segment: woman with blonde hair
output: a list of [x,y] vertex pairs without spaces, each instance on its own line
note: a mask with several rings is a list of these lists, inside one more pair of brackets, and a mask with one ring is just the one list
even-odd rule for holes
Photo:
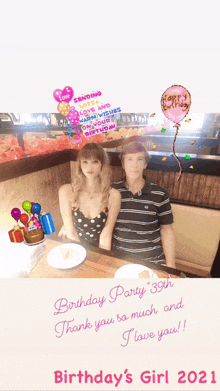
[[121,196],[117,189],[111,188],[111,181],[112,175],[111,168],[108,162],[104,149],[96,143],[89,143],[79,150],[77,158],[76,167],[73,183],[63,185],[59,190],[59,197],[60,209],[64,225],[60,231],[59,236],[65,236],[74,241],[109,250],[111,249],[112,235],[115,224],[121,205]]

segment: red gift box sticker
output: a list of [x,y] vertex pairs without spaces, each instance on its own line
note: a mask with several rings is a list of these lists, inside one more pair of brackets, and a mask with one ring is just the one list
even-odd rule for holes
[[20,243],[24,241],[24,233],[25,229],[23,228],[18,227],[20,226],[14,226],[14,228],[7,233],[9,233],[10,241],[13,242]]

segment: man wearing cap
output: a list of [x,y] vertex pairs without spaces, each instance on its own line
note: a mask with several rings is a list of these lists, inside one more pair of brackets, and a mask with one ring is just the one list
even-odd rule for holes
[[163,263],[166,259],[166,265],[175,268],[175,238],[172,224],[173,222],[173,216],[167,191],[162,187],[149,181],[143,174],[149,160],[149,156],[144,145],[138,142],[131,142],[124,147],[121,154],[122,166],[125,171],[125,177],[121,182],[114,183],[113,187],[117,189],[121,194],[121,209],[117,219],[113,235],[113,250],[121,255],[156,263]]

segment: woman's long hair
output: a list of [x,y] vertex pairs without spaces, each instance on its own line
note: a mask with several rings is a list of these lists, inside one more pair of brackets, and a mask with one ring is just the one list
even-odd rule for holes
[[100,191],[102,194],[102,202],[101,200],[102,210],[103,210],[107,207],[108,203],[109,192],[112,181],[112,171],[106,154],[103,148],[96,143],[87,143],[83,148],[79,150],[76,164],[76,168],[72,185],[73,195],[73,201],[74,209],[79,209],[79,201],[80,195],[86,187],[86,178],[81,169],[81,160],[88,159],[93,159],[101,161],[101,171],[99,175]]

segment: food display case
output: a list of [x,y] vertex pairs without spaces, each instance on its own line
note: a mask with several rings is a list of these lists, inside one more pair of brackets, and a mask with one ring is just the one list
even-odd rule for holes
[[172,171],[176,172],[180,169],[173,153],[173,148],[182,165],[184,172],[197,173],[211,175],[220,175],[220,114],[214,114],[206,113],[189,115],[181,122],[179,131],[175,143],[174,140],[176,130],[173,123],[167,120],[163,114],[129,113],[121,113],[116,115],[117,126],[114,132],[110,131],[106,136],[107,141],[101,145],[109,150],[108,151],[114,153],[122,148],[125,143],[134,140],[144,143],[151,157],[150,162],[147,169],[165,171]]
[[[109,141],[117,140],[134,136],[144,136],[146,139],[145,143],[148,150],[154,152],[163,152],[172,153],[173,142],[175,134],[174,124],[170,121],[167,120],[163,114],[146,114],[142,113],[138,114],[126,113],[122,113],[117,115],[116,119],[117,123],[116,131],[112,132],[108,132],[107,139]],[[220,147],[219,143],[220,137],[220,114],[191,114],[190,118],[184,120],[180,123],[180,127],[175,144],[175,149],[176,153],[218,156],[220,155]]]
[[43,156],[48,155],[50,160],[53,154],[64,152],[70,151],[72,158],[75,154],[75,150],[79,149],[88,142],[98,142],[110,153],[112,165],[117,164],[118,154],[125,143],[134,140],[144,143],[151,157],[148,167],[153,170],[171,171],[178,172],[179,166],[173,152],[173,150],[181,162],[184,172],[198,173],[212,175],[220,175],[220,114],[206,113],[189,114],[181,123],[175,143],[174,139],[176,130],[173,123],[166,118],[162,113],[119,113],[109,116],[112,122],[116,125],[114,129],[87,137],[85,133],[85,127],[82,123],[78,125],[81,137],[79,142],[73,143],[72,139],[76,132],[68,127],[68,122],[65,117],[58,113],[30,113],[26,114],[10,113],[1,113],[0,118],[0,163],[13,162],[24,159],[27,165],[27,159],[36,156]]

